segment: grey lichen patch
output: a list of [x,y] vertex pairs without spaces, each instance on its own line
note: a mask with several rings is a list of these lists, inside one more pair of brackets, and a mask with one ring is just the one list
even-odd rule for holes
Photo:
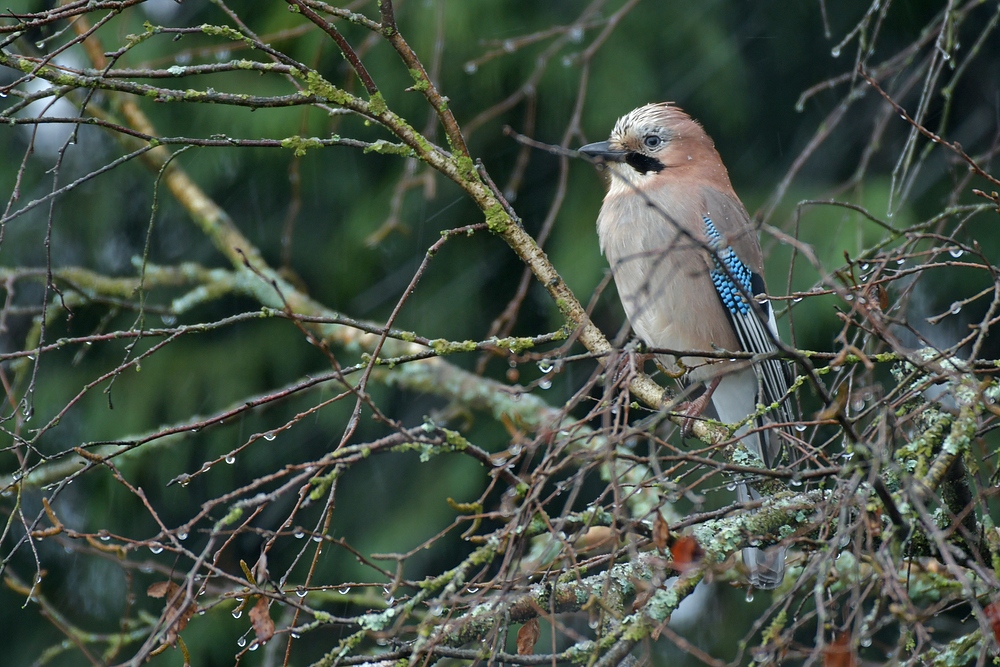
[[977,424],[976,411],[967,404],[960,409],[959,419],[954,422],[948,435],[942,444],[942,450],[950,454],[955,455],[965,451],[969,448],[977,430]]
[[745,448],[741,446],[734,449],[731,458],[734,464],[747,467],[758,467],[763,468],[762,462]]
[[662,588],[656,591],[644,608],[645,615],[655,621],[661,623],[668,619],[671,614],[676,610],[683,598],[678,594],[678,590],[676,586],[672,586],[667,588]]
[[954,418],[948,413],[935,410],[927,410],[934,413],[928,416],[925,422],[928,426],[925,431],[915,438],[901,446],[895,453],[896,459],[909,473],[922,477],[927,474],[929,463],[951,426]]
[[618,588],[622,595],[631,595],[635,590],[635,581],[640,579],[647,580],[651,577],[649,571],[635,572],[633,567],[630,564],[628,568],[611,569],[610,576],[611,580]]
[[569,661],[575,664],[580,664],[589,662],[594,656],[596,646],[594,642],[590,640],[586,640],[573,645],[564,652]]
[[729,518],[707,521],[693,528],[693,533],[705,552],[705,558],[721,561],[739,549],[750,545],[750,535],[764,545],[771,544],[781,538],[783,526],[798,528],[812,521],[812,512],[803,510],[803,506],[812,507],[825,498],[827,492],[819,491],[812,491],[805,494],[797,494],[787,491],[771,498],[764,508],[759,511]]
[[384,630],[388,627],[399,610],[397,607],[391,607],[381,612],[364,614],[357,618],[357,623],[363,628],[370,631],[377,632]]

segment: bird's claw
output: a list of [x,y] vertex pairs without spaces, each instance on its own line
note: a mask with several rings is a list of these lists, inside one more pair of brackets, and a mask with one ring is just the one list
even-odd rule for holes
[[626,349],[619,357],[612,379],[612,385],[616,386],[620,383],[625,384],[641,371],[646,361],[654,357],[655,355],[637,352],[633,349]]
[[677,405],[671,412],[682,417],[679,425],[682,438],[686,438],[692,435],[694,423],[706,409],[710,401],[715,390],[719,386],[720,378],[715,378],[708,386],[705,392],[693,400],[683,402]]
[[710,397],[704,394],[695,400],[682,402],[671,411],[673,415],[681,416],[680,425],[680,431],[682,438],[689,438],[692,434],[695,421],[699,418],[706,408]]

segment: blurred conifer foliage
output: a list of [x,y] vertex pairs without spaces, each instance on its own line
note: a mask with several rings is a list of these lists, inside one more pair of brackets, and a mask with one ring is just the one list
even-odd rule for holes
[[[629,664],[985,664],[1000,638],[997,439],[999,270],[1000,4],[996,0],[687,2],[478,0],[211,0],[13,1],[0,18],[0,385],[0,617],[5,665]],[[651,363],[629,332],[594,231],[605,176],[573,149],[607,137],[617,117],[646,102],[670,100],[702,121],[759,229],[799,417],[785,465],[761,471],[722,424],[700,420],[683,440],[668,410],[681,386]],[[748,591],[740,550],[779,544],[788,551],[786,579],[776,591]],[[729,491],[739,479],[753,479],[764,500],[741,506]]]

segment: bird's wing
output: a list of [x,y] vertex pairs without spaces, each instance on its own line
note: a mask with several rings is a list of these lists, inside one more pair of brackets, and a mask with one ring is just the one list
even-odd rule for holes
[[758,275],[763,275],[763,258],[756,230],[744,206],[736,197],[711,187],[702,186],[700,193],[703,209],[702,214],[710,218],[722,241],[722,245],[732,248],[745,266]]
[[[718,296],[743,350],[756,354],[770,354],[776,350],[777,331],[773,310],[767,300],[759,297],[767,294],[762,272],[762,258],[758,241],[744,208],[723,195],[714,194],[715,202],[706,201],[706,211],[702,216],[709,247],[713,252],[710,274]],[[791,422],[792,416],[786,398],[790,383],[788,365],[781,360],[770,357],[753,365],[758,382],[757,402],[766,405],[779,404],[769,417],[779,422]],[[772,434],[766,438],[768,445],[761,448],[761,458],[766,466],[773,467],[779,457],[782,445],[780,436]]]

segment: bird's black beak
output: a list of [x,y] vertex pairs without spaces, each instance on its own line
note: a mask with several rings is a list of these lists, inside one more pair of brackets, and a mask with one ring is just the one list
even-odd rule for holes
[[612,149],[608,141],[604,141],[588,144],[583,146],[578,149],[579,152],[597,161],[604,162],[621,162],[625,160],[627,154],[626,151],[620,150]]

